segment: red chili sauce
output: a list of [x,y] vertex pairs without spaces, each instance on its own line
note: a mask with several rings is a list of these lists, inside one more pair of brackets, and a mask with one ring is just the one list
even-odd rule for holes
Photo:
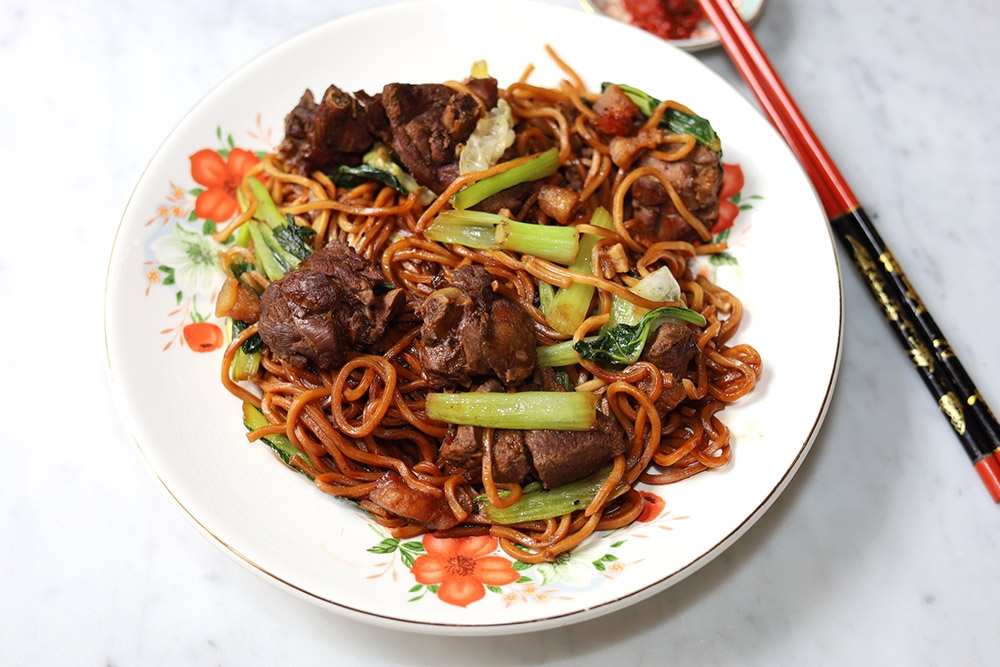
[[703,19],[703,13],[697,0],[623,0],[624,7],[632,17],[631,23],[647,31],[667,39],[684,39],[689,38],[696,25]]

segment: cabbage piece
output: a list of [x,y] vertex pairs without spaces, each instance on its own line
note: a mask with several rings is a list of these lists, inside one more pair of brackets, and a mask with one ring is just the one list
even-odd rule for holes
[[500,99],[495,107],[483,118],[478,121],[475,130],[462,150],[459,161],[460,174],[466,174],[487,169],[495,165],[515,140],[513,116],[509,105],[504,99]]

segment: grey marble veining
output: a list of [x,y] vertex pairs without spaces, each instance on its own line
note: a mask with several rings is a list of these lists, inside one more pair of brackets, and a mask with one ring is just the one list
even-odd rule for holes
[[[313,25],[387,0],[196,2],[4,0],[0,5],[0,191],[8,205],[0,251],[0,300],[6,361],[4,461],[0,470],[0,665],[400,664],[713,665],[991,665],[1000,651],[996,622],[1000,587],[995,568],[1000,550],[1000,509],[989,500],[958,444],[843,255],[845,310],[844,352],[838,389],[814,448],[780,499],[746,535],[701,570],[663,593],[604,618],[515,638],[445,639],[393,633],[348,621],[291,596],[245,571],[194,531],[145,468],[114,412],[106,379],[102,310],[105,263],[121,213],[147,161],[178,121],[218,82],[257,54]],[[987,399],[1000,406],[1000,373],[996,194],[1000,188],[1000,39],[1000,4],[988,2],[770,0],[755,33]],[[698,56],[748,95],[723,51]],[[550,0],[574,8],[576,0]]]

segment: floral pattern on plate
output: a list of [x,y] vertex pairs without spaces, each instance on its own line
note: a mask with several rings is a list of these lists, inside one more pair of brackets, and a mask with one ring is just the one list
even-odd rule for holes
[[[673,530],[673,523],[687,518],[664,510],[664,501],[658,494],[641,490],[645,505],[643,511],[633,524],[621,529],[595,534],[574,551],[558,555],[554,561],[535,564],[513,559],[500,549],[497,538],[486,536],[440,539],[428,534],[416,539],[402,540],[388,536],[372,524],[373,529],[382,539],[366,551],[386,558],[370,566],[375,572],[367,577],[374,579],[388,575],[403,586],[410,584],[405,592],[408,602],[418,602],[434,596],[444,603],[464,607],[484,599],[489,594],[497,595],[503,606],[572,599],[575,590],[586,590],[614,577],[642,559],[629,560],[626,546],[630,540],[645,538],[650,529]],[[400,577],[399,564],[412,578]]]
[[224,277],[218,261],[218,252],[232,241],[220,242],[212,236],[218,225],[234,218],[239,210],[236,192],[245,174],[260,162],[264,152],[271,149],[271,132],[261,128],[258,120],[258,127],[245,133],[251,142],[261,145],[255,150],[239,147],[231,134],[224,135],[221,126],[215,131],[220,146],[195,150],[189,155],[191,187],[185,187],[172,180],[168,184],[163,199],[146,223],[152,230],[148,243],[149,256],[144,263],[147,296],[155,284],[174,290],[176,307],[167,313],[168,326],[159,332],[167,338],[162,350],[170,350],[175,343],[192,351],[202,353],[218,350],[227,340],[219,318],[214,317],[214,302]]

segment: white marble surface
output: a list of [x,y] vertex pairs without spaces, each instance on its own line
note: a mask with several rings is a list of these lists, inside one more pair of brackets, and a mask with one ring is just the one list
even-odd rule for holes
[[[846,316],[842,375],[826,424],[798,475],[768,513],[720,558],[662,594],[602,619],[524,636],[484,639],[444,639],[388,632],[343,619],[283,592],[241,568],[193,529],[145,468],[115,414],[106,377],[102,314],[106,260],[119,217],[146,162],[180,117],[219,81],[259,52],[315,24],[376,3],[371,0],[311,0],[153,3],[123,0],[0,0],[0,191],[8,206],[0,252],[0,311],[3,315],[5,429],[0,489],[0,665],[544,664],[603,665],[993,664],[1000,651],[999,513],[848,263],[843,263]],[[1000,3],[941,3],[930,0],[770,0],[756,31],[776,67],[990,402],[1000,406],[1000,374],[996,194],[999,190]],[[699,56],[745,92],[723,52],[714,49]]]

